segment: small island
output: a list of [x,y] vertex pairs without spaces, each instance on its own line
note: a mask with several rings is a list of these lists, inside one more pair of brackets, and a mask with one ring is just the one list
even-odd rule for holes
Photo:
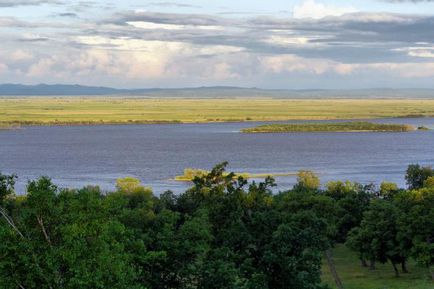
[[[198,169],[188,168],[186,168],[183,175],[177,176],[173,179],[176,181],[185,182],[191,182],[196,177],[201,177],[205,176],[210,173],[210,171]],[[259,178],[274,177],[295,176],[298,174],[294,173],[265,173],[261,174],[241,173],[235,173],[234,179],[235,178],[241,177],[245,179]],[[224,173],[225,176],[229,175],[229,173]]]
[[414,131],[416,128],[410,125],[394,124],[382,124],[366,122],[340,122],[338,123],[310,123],[288,124],[269,124],[241,130],[242,133],[278,133],[301,132],[403,132]]

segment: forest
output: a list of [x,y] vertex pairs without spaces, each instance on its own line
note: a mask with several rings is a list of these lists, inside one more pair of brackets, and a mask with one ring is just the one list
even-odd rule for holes
[[178,196],[169,191],[157,197],[135,178],[118,179],[115,192],[104,192],[94,185],[79,189],[58,188],[47,176],[28,182],[25,195],[16,193],[14,187],[17,176],[0,174],[0,289],[109,288],[141,289],[204,288],[271,289],[287,288],[306,289],[320,289],[331,288],[321,280],[321,267],[324,262],[328,264],[337,288],[344,288],[331,253],[334,247],[344,246],[357,255],[364,270],[374,270],[382,264],[390,264],[390,272],[398,278],[414,268],[408,267],[410,263],[424,271],[426,289],[434,283],[434,172],[432,168],[409,164],[406,174],[407,188],[403,189],[393,183],[383,182],[379,187],[346,181],[334,181],[321,186],[318,176],[309,171],[299,171],[296,186],[290,190],[277,193],[271,192],[276,183],[271,176],[260,182],[250,181],[225,171],[227,163],[221,163],[207,173],[194,178],[190,189]]

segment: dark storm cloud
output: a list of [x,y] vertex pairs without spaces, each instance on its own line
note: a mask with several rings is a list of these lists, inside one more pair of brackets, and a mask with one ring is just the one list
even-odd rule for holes
[[64,13],[60,13],[55,15],[59,17],[65,17],[76,18],[79,16],[76,13],[68,12]]
[[[117,37],[128,36],[135,39],[188,42],[193,44],[208,45],[227,45],[239,47],[252,52],[267,54],[295,54],[303,57],[324,58],[347,62],[383,62],[388,61],[397,62],[408,61],[409,57],[405,52],[396,49],[407,47],[419,42],[433,43],[434,35],[434,17],[383,13],[379,14],[367,13],[358,13],[336,17],[328,17],[316,20],[271,17],[267,16],[239,19],[232,19],[216,16],[205,15],[138,12],[130,12],[117,15],[105,21],[104,24],[114,24],[118,26],[118,30],[111,28],[106,30],[99,28],[91,33],[103,34],[107,37]],[[142,21],[159,24],[184,25],[185,29],[178,30],[162,29],[142,29],[133,27],[126,22]],[[270,41],[271,37],[294,39],[301,37],[308,40],[299,46],[295,43],[281,43]],[[218,30],[197,29],[194,25],[222,27]]]
[[49,38],[43,37],[33,37],[31,38],[22,38],[18,39],[18,41],[23,42],[46,42],[50,40]]
[[7,7],[26,6],[35,6],[45,4],[61,4],[65,3],[63,1],[53,0],[0,0],[0,7]]

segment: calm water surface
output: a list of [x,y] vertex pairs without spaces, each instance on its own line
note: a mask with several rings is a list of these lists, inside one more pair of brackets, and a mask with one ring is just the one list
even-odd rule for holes
[[[20,130],[0,131],[0,170],[4,173],[15,173],[19,175],[18,190],[22,192],[27,181],[43,175],[50,176],[58,185],[68,187],[81,187],[88,184],[99,185],[106,190],[113,190],[116,179],[120,177],[131,176],[141,179],[146,186],[152,187],[157,194],[169,189],[178,192],[185,190],[187,184],[170,181],[174,176],[182,174],[183,170],[188,167],[207,169],[222,161],[229,161],[229,169],[238,172],[261,173],[295,172],[302,169],[313,170],[319,174],[323,183],[332,180],[350,180],[365,183],[378,183],[384,180],[395,182],[402,186],[405,185],[404,175],[407,164],[416,163],[434,166],[434,130],[403,133],[302,133],[280,134],[241,134],[239,129],[255,126],[262,123],[215,123],[204,124],[146,125],[111,126],[29,127]],[[413,124],[417,126],[423,125],[434,129],[434,117],[420,119],[382,119],[374,122]],[[290,188],[295,181],[295,177],[279,177],[277,181],[281,190]]]

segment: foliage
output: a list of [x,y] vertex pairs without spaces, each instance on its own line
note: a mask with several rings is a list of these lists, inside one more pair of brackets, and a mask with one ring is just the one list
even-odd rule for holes
[[434,176],[434,171],[431,167],[425,166],[427,167],[422,167],[418,164],[412,164],[414,165],[409,165],[406,174],[405,179],[406,177],[407,184],[410,190],[414,189],[418,189],[423,187],[425,181],[430,177]]
[[[199,169],[187,168],[185,169],[184,170],[184,174],[181,176],[177,176],[173,179],[176,181],[188,182],[192,182],[195,178],[202,178],[211,173],[210,172],[210,171]],[[236,179],[240,177],[244,179],[248,179],[257,178],[255,179],[270,177],[287,176],[291,176],[295,174],[289,173],[267,173],[257,174],[247,173],[243,172],[245,173],[233,173],[233,178]],[[225,176],[229,175],[228,171],[223,173]]]
[[226,172],[226,163],[221,163],[205,174],[195,177],[191,188],[179,195],[168,192],[156,197],[135,178],[118,179],[115,192],[104,193],[97,187],[89,186],[79,190],[57,188],[47,176],[28,183],[26,196],[17,197],[14,193],[15,176],[0,175],[0,289],[31,288],[100,288],[195,289],[216,288],[252,289],[283,288],[317,289],[325,288],[321,281],[322,254],[337,243],[345,242],[363,262],[371,261],[371,265],[391,262],[397,274],[399,263],[405,273],[407,265],[416,262],[428,272],[432,272],[434,257],[434,196],[429,177],[425,182],[426,187],[416,190],[398,190],[394,184],[383,183],[379,191],[372,185],[365,186],[349,182],[331,182],[324,191],[319,186],[319,179],[312,172],[300,172],[298,183],[293,190],[273,194],[271,188],[276,185],[270,176],[262,182],[249,182],[241,176]]
[[14,192],[14,187],[17,176],[13,175],[7,176],[9,175],[4,175],[0,173],[0,205],[2,205],[4,203],[5,199],[12,195]]
[[384,198],[392,198],[399,190],[398,186],[394,183],[386,182],[382,182],[380,186],[380,196],[382,196]]
[[297,184],[296,184],[294,189],[304,191],[315,191],[319,189],[320,185],[320,180],[318,176],[314,173],[311,171],[299,171],[297,175]]
[[366,131],[375,132],[405,132],[414,130],[414,127],[408,125],[388,124],[382,124],[366,122],[337,122],[335,123],[312,123],[290,124],[270,124],[262,125],[252,128],[243,129],[242,132],[247,133],[275,133],[298,132],[368,132]]
[[423,186],[425,188],[432,188],[430,189],[434,188],[434,176],[431,176],[429,177],[424,181]]

